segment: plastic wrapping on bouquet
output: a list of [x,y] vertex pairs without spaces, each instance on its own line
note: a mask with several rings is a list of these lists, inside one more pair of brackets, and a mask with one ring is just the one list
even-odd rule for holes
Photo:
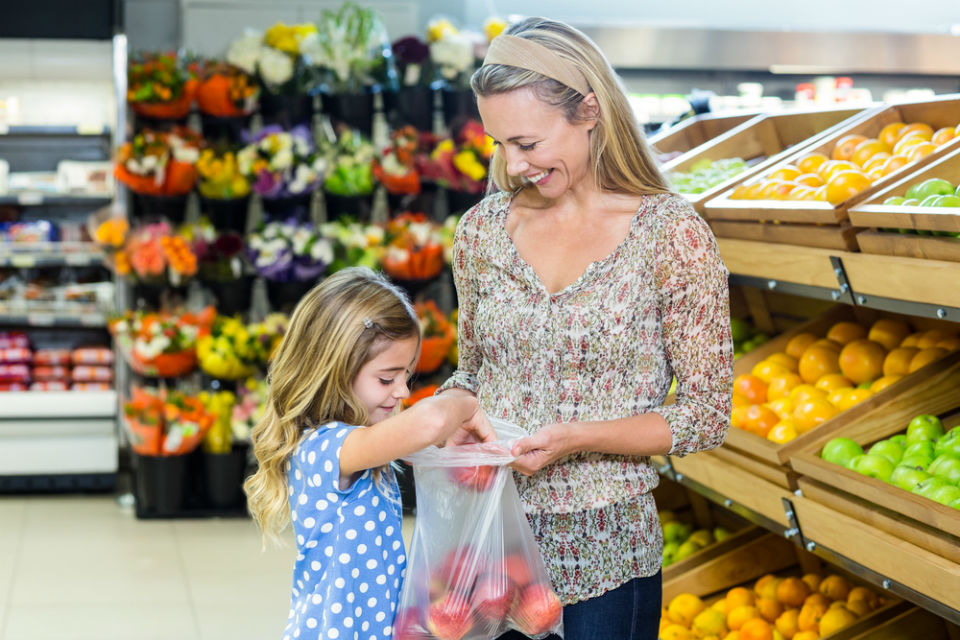
[[370,222],[372,218],[373,198],[373,194],[353,196],[344,196],[332,194],[328,192],[324,193],[327,220],[335,220],[344,215],[349,216],[359,222]]
[[226,199],[208,198],[200,196],[200,213],[207,216],[215,228],[219,231],[234,231],[241,234],[245,234],[247,230],[250,204],[250,197]]
[[433,125],[434,94],[432,88],[425,86],[402,87],[397,91],[387,91],[382,94],[386,119],[392,129],[396,129],[410,124],[421,131],[432,131]]
[[359,93],[331,93],[322,95],[322,111],[328,114],[334,126],[344,125],[353,130],[357,130],[368,139],[372,136],[374,106],[373,108],[373,94],[369,92]]
[[260,95],[260,112],[264,125],[276,124],[288,130],[298,125],[311,126],[314,112],[314,96],[305,94],[275,94],[264,88]]

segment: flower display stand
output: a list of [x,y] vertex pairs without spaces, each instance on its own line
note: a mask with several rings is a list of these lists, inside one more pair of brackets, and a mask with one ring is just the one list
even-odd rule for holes
[[411,125],[421,131],[431,131],[433,127],[433,116],[434,94],[433,90],[425,86],[410,86],[401,88],[397,91],[387,91],[382,94],[385,114],[388,124],[395,129],[407,125]]

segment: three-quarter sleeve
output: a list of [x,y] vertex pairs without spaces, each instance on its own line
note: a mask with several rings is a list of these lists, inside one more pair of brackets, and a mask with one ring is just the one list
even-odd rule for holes
[[436,393],[452,388],[460,388],[476,394],[479,386],[477,375],[481,365],[482,359],[475,331],[475,316],[477,297],[476,276],[471,265],[476,245],[477,232],[472,218],[479,213],[479,207],[475,207],[462,217],[455,233],[453,248],[452,273],[458,300],[458,368],[440,387]]
[[676,403],[654,409],[668,422],[672,437],[671,455],[680,456],[717,447],[723,443],[729,424],[732,397],[733,349],[729,318],[729,297],[727,272],[710,229],[702,219],[691,210],[672,217],[661,229],[654,276],[659,295],[663,339],[670,364],[677,381]]

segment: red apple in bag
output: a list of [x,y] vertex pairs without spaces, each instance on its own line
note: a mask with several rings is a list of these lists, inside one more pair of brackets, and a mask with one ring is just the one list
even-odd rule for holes
[[519,631],[529,636],[534,636],[547,632],[558,622],[562,614],[562,606],[558,598],[549,586],[542,584],[534,584],[525,588],[511,610],[510,617]]
[[482,492],[491,488],[495,483],[497,467],[493,466],[470,466],[468,467],[450,467],[449,472],[450,476],[456,484],[463,487],[470,488],[478,492]]
[[489,622],[496,622],[504,619],[516,599],[518,591],[515,583],[503,574],[488,573],[478,578],[471,599],[473,607],[480,619]]
[[515,583],[518,588],[523,588],[532,582],[532,571],[526,558],[523,554],[515,553],[505,557],[503,563],[503,569],[505,574]]
[[465,597],[469,597],[479,574],[488,571],[488,561],[476,547],[468,546],[452,549],[445,556],[439,567],[432,575],[430,585],[430,597],[433,601],[449,590],[456,591]]
[[450,592],[431,604],[427,613],[426,627],[438,640],[460,640],[469,632],[473,624],[471,610],[469,603],[463,596],[455,592]]

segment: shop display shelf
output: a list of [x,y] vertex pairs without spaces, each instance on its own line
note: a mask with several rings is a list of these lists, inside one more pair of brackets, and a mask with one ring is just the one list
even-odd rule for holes
[[901,640],[905,638],[921,638],[925,640],[955,640],[960,634],[960,629],[948,623],[941,618],[923,609],[914,607],[889,619],[851,639],[854,640]]
[[95,266],[103,264],[104,254],[96,244],[84,242],[45,242],[41,243],[0,243],[0,267],[28,268],[50,266]]
[[899,229],[960,234],[960,208],[884,205],[883,201],[892,196],[903,196],[911,185],[932,178],[942,178],[957,184],[960,180],[960,148],[914,172],[875,194],[849,211],[850,221],[855,227],[862,228],[856,237],[860,250],[865,253],[915,258],[960,262],[960,237],[944,237],[926,234],[922,235],[885,232],[880,229]]
[[732,277],[736,276],[756,279],[762,287],[780,291],[792,287],[801,289],[797,293],[821,297],[812,290],[819,290],[829,298],[832,291],[839,294],[832,299],[839,299],[840,284],[831,258],[838,257],[845,260],[851,253],[807,246],[772,244],[765,242],[721,237],[716,239],[723,260]]
[[[788,224],[827,225],[841,236],[845,233],[849,209],[871,197],[880,190],[953,151],[960,148],[960,139],[954,139],[941,146],[933,153],[903,167],[876,181],[871,187],[837,204],[819,201],[794,201],[738,200],[730,199],[732,188],[707,202],[704,209],[706,217],[710,220],[749,221]],[[924,122],[935,128],[955,127],[960,119],[960,95],[951,94],[919,102],[893,104],[871,111],[844,127],[831,130],[830,134],[819,138],[816,143],[788,155],[779,164],[793,163],[806,153],[819,152],[829,156],[838,140],[849,134],[859,134],[874,139],[885,125],[895,122]],[[774,240],[794,244],[804,244],[805,237],[793,232]],[[752,180],[759,180],[764,177],[758,174]]]
[[35,191],[21,191],[0,194],[0,205],[12,205],[24,207],[35,206],[78,207],[98,208],[110,204],[113,199],[113,195],[93,194],[89,195],[73,194],[63,194]]
[[4,393],[0,405],[0,419],[39,418],[92,418],[115,417],[118,412],[118,396],[116,390],[83,392],[59,391]]
[[799,111],[768,115],[760,115],[696,147],[663,165],[664,173],[690,171],[695,164],[703,159],[716,160],[738,157],[744,160],[749,167],[739,174],[699,194],[682,194],[700,214],[704,213],[704,204],[715,196],[768,169],[778,163],[786,156],[813,145],[822,137],[827,136],[834,130],[848,127],[853,122],[866,115],[862,108],[833,108],[829,109]]
[[686,119],[679,124],[665,131],[653,135],[648,138],[649,144],[657,151],[662,154],[682,154],[701,145],[715,137],[740,125],[760,115],[755,111],[705,114]]
[[0,326],[21,326],[77,328],[105,328],[107,324],[107,317],[105,313],[88,311],[72,313],[67,310],[55,311],[21,311],[0,306]]

